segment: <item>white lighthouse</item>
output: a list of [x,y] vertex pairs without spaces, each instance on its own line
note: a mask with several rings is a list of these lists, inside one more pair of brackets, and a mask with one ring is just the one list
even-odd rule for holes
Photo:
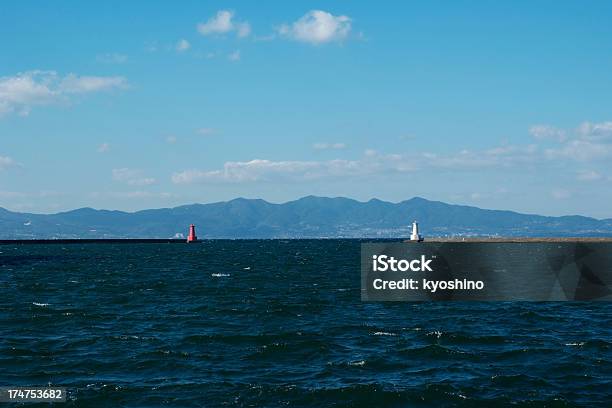
[[418,242],[423,241],[423,237],[419,234],[418,224],[416,220],[412,222],[412,232],[410,236],[410,240],[412,241],[416,241]]

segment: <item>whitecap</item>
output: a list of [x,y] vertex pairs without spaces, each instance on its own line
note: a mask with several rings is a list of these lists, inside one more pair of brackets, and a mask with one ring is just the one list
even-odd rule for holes
[[434,336],[439,339],[440,338],[441,338],[443,333],[440,331],[435,331],[425,334],[428,336]]
[[373,333],[373,335],[378,336],[395,336],[398,334],[387,332],[378,331],[378,332]]
[[586,343],[584,342],[574,342],[570,343],[566,343],[565,346],[576,346],[580,347],[584,345]]
[[348,365],[353,366],[364,366],[366,362],[364,361],[366,360],[361,360],[359,361],[349,362]]
[[48,303],[44,303],[32,302],[33,305],[41,307],[45,307],[51,305]]
[[250,270],[251,269],[250,265],[249,267],[244,267],[243,270]]
[[231,274],[219,273],[212,273],[211,276],[214,277],[229,277],[230,275]]

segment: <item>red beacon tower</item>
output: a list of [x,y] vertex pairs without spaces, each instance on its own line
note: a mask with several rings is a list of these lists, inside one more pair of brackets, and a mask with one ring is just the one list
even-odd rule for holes
[[188,243],[192,243],[197,242],[197,237],[195,231],[195,225],[193,224],[191,224],[189,228],[189,234],[187,240]]

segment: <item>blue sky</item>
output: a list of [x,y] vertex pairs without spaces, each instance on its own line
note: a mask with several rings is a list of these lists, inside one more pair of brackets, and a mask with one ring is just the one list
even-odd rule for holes
[[241,196],[282,202],[310,194],[399,201],[415,196],[483,207],[553,215],[580,214],[606,218],[612,215],[612,2],[597,2],[371,2],[321,1],[249,2],[111,2],[95,5],[82,2],[20,2],[0,5],[0,206],[14,211],[53,212],[86,206],[127,210],[226,200]]

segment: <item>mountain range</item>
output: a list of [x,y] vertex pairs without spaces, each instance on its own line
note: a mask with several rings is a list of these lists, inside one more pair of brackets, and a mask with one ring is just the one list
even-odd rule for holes
[[556,217],[525,214],[509,211],[480,209],[476,207],[450,204],[417,197],[397,203],[386,202],[376,199],[363,202],[341,197],[333,198],[308,196],[294,201],[276,204],[259,199],[239,198],[225,202],[185,205],[172,208],[150,209],[133,212],[114,211],[85,208],[53,214],[36,214],[13,212],[0,207],[0,239],[137,238],[181,238],[186,235],[189,224],[196,224],[199,238],[396,238],[409,236],[410,223],[418,219],[423,235],[428,236],[612,236],[612,219],[598,219],[576,215]]

